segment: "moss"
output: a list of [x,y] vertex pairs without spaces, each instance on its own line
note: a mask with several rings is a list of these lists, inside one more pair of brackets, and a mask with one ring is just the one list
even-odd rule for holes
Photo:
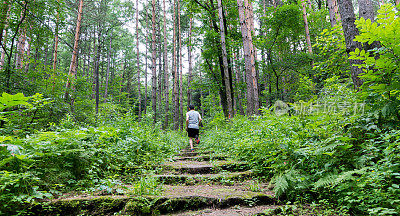
[[161,213],[168,213],[180,211],[185,210],[190,210],[202,208],[209,206],[210,206],[214,203],[214,199],[202,197],[193,196],[193,197],[178,198],[170,199],[167,200],[163,203],[155,207]]
[[125,205],[125,203],[129,200],[126,198],[101,197],[90,200],[83,199],[77,200],[64,200],[53,202],[43,203],[35,206],[30,209],[30,212],[35,215],[77,215],[81,214],[86,215],[111,215],[116,212],[120,211]]
[[152,212],[152,205],[151,201],[146,198],[137,198],[132,200],[131,200],[126,204],[124,209],[124,213],[128,215],[154,215]]

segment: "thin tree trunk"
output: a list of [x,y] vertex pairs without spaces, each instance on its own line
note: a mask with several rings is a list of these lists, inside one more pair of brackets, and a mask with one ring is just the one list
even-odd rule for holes
[[83,6],[83,0],[80,0],[79,2],[78,15],[75,34],[75,39],[73,52],[70,66],[69,70],[68,77],[66,85],[66,89],[64,99],[65,97],[66,101],[69,96],[68,89],[73,85],[73,81],[72,81],[75,77],[77,69],[76,66],[78,64],[76,64],[78,52],[78,48],[80,33],[81,24],[82,20]]
[[107,68],[106,77],[105,90],[104,99],[105,97],[105,102],[107,102],[108,92],[109,81],[110,71],[111,56],[112,42],[112,31],[110,37],[109,48],[107,58]]
[[[28,74],[29,69],[30,65],[31,48],[31,44],[32,38],[30,37],[28,37],[28,46],[26,56],[25,70],[25,74]],[[33,29],[32,30],[32,25],[30,28],[31,33]]]
[[10,2],[10,0],[4,0],[0,2],[2,2],[2,4],[0,7],[0,47],[6,43],[3,44],[3,34],[4,30],[7,30],[8,26],[7,21],[8,23],[8,18],[11,7]]
[[183,68],[182,55],[182,45],[181,22],[181,17],[180,4],[180,0],[178,0],[178,32],[179,38],[178,36],[179,46],[179,62],[180,68],[179,72],[180,82],[179,87],[180,91],[179,96],[179,105],[180,110],[179,121],[180,129],[183,130],[183,71],[182,73]]
[[140,1],[136,0],[136,38],[136,42],[137,48],[136,46],[137,56],[137,69],[138,89],[138,105],[139,111],[138,116],[139,122],[141,119],[142,112],[141,101],[141,91],[140,72],[140,61],[139,42],[139,2]]
[[306,40],[309,54],[312,54],[312,47],[310,38],[309,25],[308,27],[307,15],[306,6],[304,2],[305,1],[302,1],[303,15],[303,19],[305,28]]
[[223,57],[223,64],[224,74],[225,76],[223,77],[225,84],[227,100],[228,110],[228,117],[230,118],[234,116],[233,109],[233,104],[231,88],[230,87],[228,67],[228,59],[227,61],[228,55],[226,45],[225,30],[224,26],[222,2],[221,0],[217,0],[218,2],[218,7],[220,26],[220,31],[221,45]]
[[[204,101],[203,94],[203,89],[204,88],[200,87],[200,102],[201,112],[201,116],[204,116],[204,112],[203,101]],[[201,70],[199,70],[200,85],[202,84],[203,80]]]
[[159,114],[158,117],[158,121],[163,119],[162,118],[163,108],[162,97],[164,96],[163,93],[164,76],[163,71],[164,73],[163,66],[163,58],[162,41],[161,26],[160,17],[161,9],[161,5],[159,0],[157,0],[157,9],[156,13],[157,15],[156,19],[158,20],[157,25],[157,44],[158,68],[159,73],[158,74],[158,78],[157,99],[157,108],[156,108]]
[[178,91],[178,83],[179,77],[177,71],[177,59],[176,52],[177,54],[176,43],[176,0],[174,0],[174,8],[173,21],[174,25],[173,32],[173,67],[174,73],[173,71],[174,77],[173,91],[174,97],[173,96],[174,106],[174,119],[173,117],[174,125],[174,130],[178,130],[179,126],[179,110]]
[[156,106],[157,100],[156,102],[157,96],[157,91],[156,93],[157,88],[157,84],[156,67],[156,57],[157,59],[156,52],[156,8],[156,4],[155,0],[152,0],[152,109],[154,117],[154,123],[156,122],[157,118]]
[[55,33],[54,50],[53,65],[53,69],[54,73],[56,71],[57,59],[58,50],[59,36],[59,26],[60,16],[59,12],[60,6],[59,7],[60,2],[61,1],[57,0],[58,3],[57,8],[57,15],[56,26]]
[[192,62],[192,33],[193,19],[194,18],[190,17],[189,26],[189,36],[188,53],[189,66],[188,77],[188,84],[187,88],[188,88],[187,92],[187,96],[188,104],[189,105],[192,103],[191,98],[191,89],[192,73],[193,69]]
[[99,110],[99,91],[100,87],[99,78],[100,57],[101,50],[101,46],[100,37],[102,36],[101,27],[99,26],[100,31],[98,35],[98,41],[97,52],[96,56],[94,73],[95,77],[95,98],[96,108],[95,106],[96,115],[97,117]]
[[20,32],[20,34],[17,46],[16,59],[16,69],[22,69],[24,57],[25,50],[26,38],[26,27],[23,27]]
[[166,9],[165,0],[163,0],[163,9],[164,15],[163,19],[164,31],[164,73],[165,79],[164,77],[165,87],[165,116],[163,129],[167,129],[168,125],[169,117],[168,113],[169,111],[169,79],[168,60],[168,48],[167,35],[166,16]]
[[122,92],[124,88],[124,83],[126,71],[126,58],[125,58],[123,63],[121,63],[121,67],[122,73],[121,77],[122,79],[121,78],[120,89],[119,102],[121,102],[121,98]]
[[[342,19],[342,25],[345,38],[346,48],[347,53],[353,52],[357,48],[361,50],[362,48],[362,44],[354,40],[356,35],[360,33],[356,27],[355,22],[356,18],[355,17],[353,5],[351,0],[338,0],[339,5],[339,9],[340,15]],[[351,65],[351,75],[355,88],[358,89],[363,83],[359,76],[364,71],[361,69],[354,65],[362,63],[360,60],[354,60],[348,59]]]
[[[162,49],[161,34],[159,34],[160,30],[161,30],[158,24],[157,27],[157,32],[158,32],[157,36],[158,50],[157,48],[158,64],[159,71],[158,75],[158,79],[157,98],[157,104],[159,116],[158,118],[162,117],[161,116],[160,113],[163,113],[162,110],[163,109],[162,104],[163,84],[163,80],[162,65],[163,67],[162,58]],[[159,12],[158,10],[157,14]]]
[[148,39],[149,34],[148,31],[148,23],[146,18],[146,37],[145,35],[146,40],[146,44],[145,59],[145,94],[144,107],[145,107],[144,111],[145,115],[147,112],[147,108],[148,94],[148,46],[149,48]]
[[242,103],[242,95],[241,90],[238,85],[238,84],[242,82],[242,80],[240,74],[240,67],[238,61],[236,52],[234,52],[234,57],[236,64],[236,74],[235,72],[236,78],[236,84],[237,84],[235,88],[237,92],[237,101],[239,109],[240,116],[241,115],[245,115],[245,114]]
[[[0,70],[4,68],[3,67],[5,62],[5,57],[6,53],[5,51],[6,47],[6,43],[3,44],[4,48],[2,46],[1,49],[2,47],[1,51],[0,66]],[[4,36],[4,41],[6,42],[7,40],[7,31],[5,31]]]

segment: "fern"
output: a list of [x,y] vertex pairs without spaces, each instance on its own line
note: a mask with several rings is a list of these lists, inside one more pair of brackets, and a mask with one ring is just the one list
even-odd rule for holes
[[282,173],[272,179],[272,181],[275,184],[274,191],[278,197],[289,192],[289,189],[293,189],[302,188],[304,187],[304,182],[300,180],[303,176],[300,175],[298,171],[294,169],[289,169],[286,173],[282,174]]
[[273,179],[273,180],[275,184],[274,191],[275,192],[277,197],[279,197],[287,191],[289,187],[289,184],[287,180],[286,179],[286,175],[284,174],[282,174]]
[[355,178],[354,174],[362,175],[365,174],[368,168],[366,167],[361,169],[343,172],[339,174],[335,174],[331,173],[320,179],[316,182],[314,183],[314,187],[315,189],[323,187],[331,186],[333,187],[343,182],[348,181],[355,180]]

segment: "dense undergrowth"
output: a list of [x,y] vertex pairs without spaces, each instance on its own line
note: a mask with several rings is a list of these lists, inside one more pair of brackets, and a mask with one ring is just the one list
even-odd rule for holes
[[177,132],[162,131],[155,128],[150,119],[147,123],[145,118],[140,125],[134,117],[127,114],[110,122],[105,122],[97,127],[78,127],[68,118],[61,122],[60,126],[54,126],[48,131],[35,133],[25,138],[19,138],[8,136],[0,136],[0,215],[6,215],[23,214],[31,206],[42,199],[51,198],[74,191],[83,191],[87,193],[94,193],[98,192],[112,194],[126,193],[123,189],[123,184],[131,184],[140,186],[144,180],[139,178],[140,174],[154,170],[157,164],[166,158],[174,154],[186,144],[181,134]]
[[399,187],[400,177],[400,130],[391,124],[387,125],[382,123],[376,115],[366,107],[361,109],[355,92],[346,88],[344,84],[327,84],[320,97],[307,103],[292,104],[292,115],[284,115],[278,116],[273,112],[264,109],[264,115],[251,120],[246,117],[237,116],[229,121],[216,117],[208,125],[202,141],[204,146],[219,153],[225,153],[239,160],[248,161],[256,172],[267,180],[272,179],[276,194],[285,200],[308,203],[322,200],[330,205],[339,206],[342,212],[347,212],[353,215],[398,215],[400,211],[400,191]]

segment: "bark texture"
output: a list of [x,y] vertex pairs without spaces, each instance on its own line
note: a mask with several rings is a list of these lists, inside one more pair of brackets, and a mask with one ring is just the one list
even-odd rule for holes
[[228,68],[228,56],[226,44],[226,40],[224,24],[223,13],[222,0],[217,0],[218,2],[218,7],[220,26],[220,31],[221,43],[222,53],[223,63],[224,77],[223,77],[225,84],[227,98],[228,114],[228,118],[233,117],[234,113],[233,112],[233,108],[232,91],[230,86],[230,80]]
[[304,1],[302,1],[303,17],[304,24],[305,28],[306,39],[308,50],[309,53],[312,54],[312,48],[310,36],[309,27],[307,17],[306,5],[305,5]]
[[[353,51],[357,48],[361,50],[362,48],[361,43],[354,41],[356,35],[360,34],[356,27],[355,22],[356,18],[355,17],[353,5],[351,0],[338,0],[339,10],[340,15],[342,20],[342,25],[344,33],[347,53],[349,53]],[[359,68],[353,65],[356,64],[361,64],[360,60],[349,60],[351,67],[351,75],[355,88],[358,89],[363,83],[359,76],[363,71]]]
[[178,130],[179,124],[179,110],[178,91],[178,84],[179,78],[177,70],[177,59],[176,52],[177,54],[176,43],[176,0],[174,0],[173,6],[174,10],[173,17],[173,26],[174,24],[173,31],[173,73],[174,75],[173,92],[174,114],[173,117],[174,126],[174,130]]
[[168,127],[169,115],[168,116],[169,108],[169,79],[168,60],[168,48],[167,35],[166,16],[166,9],[165,0],[163,0],[163,9],[164,15],[163,19],[164,31],[164,68],[165,96],[165,113],[164,124],[163,128],[165,129]]
[[249,22],[247,18],[247,14],[245,17],[245,11],[242,0],[237,0],[238,7],[239,11],[239,19],[240,23],[243,42],[243,48],[245,60],[245,67],[247,83],[247,106],[246,115],[250,116],[258,113],[259,104],[258,97],[258,85],[255,67],[255,59],[253,51],[253,47],[251,30]]
[[179,46],[179,67],[180,65],[179,74],[179,81],[180,79],[179,88],[179,111],[180,109],[179,116],[179,126],[182,131],[183,129],[183,74],[182,69],[183,71],[182,52],[182,43],[181,24],[181,17],[180,0],[178,0],[178,6],[177,4],[178,14],[178,32],[179,38],[178,36]]
[[156,104],[157,94],[156,90],[157,86],[156,65],[156,57],[157,59],[156,52],[156,8],[156,4],[155,0],[152,0],[152,109],[154,117],[154,122],[156,122],[156,116],[157,118],[156,111]]
[[370,19],[372,23],[373,21],[374,23],[374,6],[372,0],[358,0],[359,8],[359,15],[360,19],[361,17],[365,19],[365,20]]
[[138,93],[138,107],[139,111],[138,116],[139,122],[141,119],[142,112],[141,99],[141,91],[140,72],[140,59],[139,40],[139,2],[140,1],[136,0],[136,39],[137,50],[136,48],[137,54],[137,79],[138,85],[137,83]]
[[188,53],[189,66],[188,75],[188,84],[187,88],[188,88],[187,92],[187,96],[188,104],[189,106],[191,103],[191,89],[192,73],[193,69],[192,62],[192,33],[193,19],[191,16],[189,23],[189,36]]
[[60,8],[59,3],[61,2],[58,0],[57,13],[56,27],[55,32],[54,47],[53,64],[53,69],[54,73],[56,71],[57,61],[58,50],[59,36],[59,24],[60,16],[59,12]]
[[334,27],[337,23],[337,19],[335,7],[337,7],[337,1],[335,0],[327,0],[327,4],[329,12],[329,15],[331,27]]
[[83,0],[79,0],[78,14],[76,28],[75,32],[75,36],[73,52],[67,80],[66,86],[65,99],[67,99],[69,95],[68,91],[76,74],[77,68],[77,60],[79,44],[80,32],[81,25],[82,21],[83,7]]

